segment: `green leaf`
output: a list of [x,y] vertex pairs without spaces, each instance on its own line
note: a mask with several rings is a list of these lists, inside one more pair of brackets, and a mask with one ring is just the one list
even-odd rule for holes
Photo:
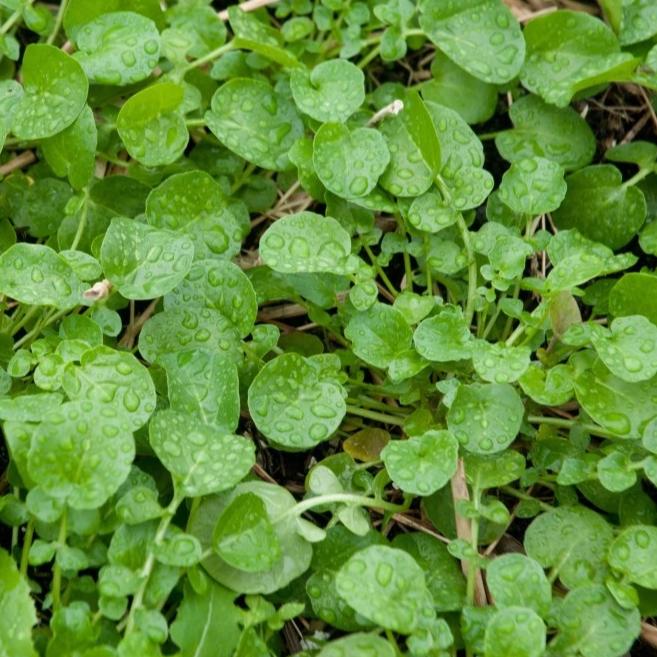
[[457,611],[462,608],[466,593],[466,582],[457,560],[449,553],[446,545],[428,534],[417,532],[410,532],[397,535],[394,539],[392,545],[409,553],[422,568],[425,575],[427,587],[433,599],[433,603],[437,612]]
[[0,148],[1,151],[7,135],[10,132],[14,116],[24,92],[22,86],[14,80],[2,80],[0,83]]
[[404,634],[410,634],[425,621],[433,616],[431,596],[427,588],[423,571],[414,559],[407,553],[401,550],[385,546],[370,546],[354,554],[340,569],[336,578],[337,589],[340,596],[360,614],[382,627]]
[[219,312],[208,308],[184,307],[167,310],[157,314],[146,322],[139,336],[139,350],[144,359],[149,362],[154,362],[160,355],[200,349],[216,351],[235,363],[240,358],[239,347],[239,335],[233,324]]
[[42,44],[30,44],[25,51],[21,70],[24,92],[16,106],[11,130],[18,139],[32,140],[50,137],[63,130],[73,123],[83,109],[87,98],[88,82],[83,70],[73,58],[54,46]]
[[411,345],[412,331],[399,310],[389,305],[377,302],[366,311],[354,314],[346,325],[344,333],[347,339],[351,341],[354,354],[367,363],[381,368],[385,368],[401,356]]
[[623,574],[625,578],[634,583],[649,589],[657,589],[657,574],[654,568],[655,559],[657,555],[657,527],[642,525],[634,525],[623,530],[619,536],[614,540],[609,549],[609,563],[611,567]]
[[611,161],[637,164],[641,168],[652,168],[657,158],[657,145],[646,141],[639,140],[620,144],[607,150],[605,154],[605,158]]
[[191,36],[192,46],[187,54],[196,58],[202,57],[225,43],[227,31],[223,22],[211,7],[200,4],[182,4],[169,7],[166,14],[167,21],[171,27]]
[[357,633],[332,641],[323,647],[317,657],[394,657],[395,653],[393,647],[386,641],[380,637],[369,634],[362,634]]
[[427,191],[432,184],[434,176],[424,160],[422,152],[413,139],[405,122],[403,116],[394,116],[383,121],[379,128],[386,140],[390,156],[390,161],[379,181],[380,186],[393,195],[402,197],[417,196]]
[[10,398],[8,397],[0,399],[0,419],[5,420],[19,422],[36,422],[41,420],[43,416],[48,415],[57,410],[61,405],[64,397],[59,393],[38,393],[36,394],[25,394]]
[[628,382],[614,376],[601,361],[596,361],[591,368],[578,373],[574,380],[574,387],[578,401],[595,422],[623,438],[639,438],[647,422],[657,414],[657,401],[654,394],[655,377],[646,381]]
[[316,133],[313,144],[313,162],[317,175],[326,188],[338,196],[349,199],[365,196],[373,191],[379,178],[385,170],[390,160],[390,154],[385,140],[381,133],[371,128],[356,128],[351,130],[345,125],[334,123],[324,123]]
[[164,297],[164,306],[166,310],[182,307],[205,307],[219,311],[235,325],[241,337],[248,335],[254,327],[257,313],[257,303],[254,289],[246,274],[236,265],[226,260],[201,260],[194,263],[184,280]]
[[0,255],[0,292],[22,303],[33,305],[53,306],[60,309],[69,309],[81,303],[84,287],[69,264],[52,249],[44,245],[32,244],[22,242],[12,246]]
[[409,208],[407,218],[409,222],[415,229],[431,233],[436,233],[457,223],[460,214],[448,204],[443,199],[438,193],[430,191],[416,197]]
[[121,108],[117,117],[117,130],[131,157],[148,167],[154,167],[170,164],[179,158],[187,146],[189,136],[182,112],[183,87],[170,82],[162,82],[145,88],[129,98]]
[[83,354],[79,367],[72,362],[65,368],[62,383],[63,389],[71,400],[90,400],[100,408],[105,405],[126,416],[126,420],[133,431],[144,425],[154,410],[156,401],[155,388],[149,372],[131,353],[118,351],[106,346],[97,346]]
[[483,340],[476,340],[472,347],[472,357],[475,370],[484,381],[495,383],[511,383],[519,379],[526,371],[530,364],[531,350],[527,347],[507,347],[503,343],[493,344]]
[[63,25],[67,35],[73,40],[81,27],[99,16],[112,12],[123,11],[132,11],[147,17],[154,21],[160,30],[165,26],[164,15],[159,0],[69,0],[63,19]]
[[87,23],[76,31],[75,40],[78,50],[73,56],[80,63],[91,83],[98,84],[124,86],[144,80],[158,64],[160,49],[159,33],[154,22],[142,15],[131,11],[118,11],[101,15]]
[[306,358],[298,354],[289,353],[278,356],[266,364],[255,377],[248,391],[248,405],[251,416],[258,429],[277,447],[292,451],[308,449],[331,437],[340,424],[346,412],[342,386],[337,381],[332,372],[323,372],[320,367],[321,356]]
[[595,152],[596,144],[595,135],[584,119],[571,107],[558,108],[545,102],[537,96],[529,94],[516,100],[509,109],[509,116],[514,126],[513,129],[503,131],[496,136],[495,144],[502,157],[511,162],[533,157],[545,158],[559,164],[567,171],[579,169],[590,163]]
[[399,440],[388,443],[381,453],[381,457],[392,480],[400,488],[406,492],[418,495],[430,495],[447,483],[456,471],[458,452],[458,443],[452,434],[447,431],[431,430],[419,436],[414,436],[407,440]]
[[218,89],[212,98],[211,110],[206,113],[205,118],[208,127],[221,143],[244,159],[263,168],[281,170],[289,168],[288,152],[294,143],[303,133],[303,124],[292,101],[276,92],[268,83],[259,80],[234,78]]
[[533,363],[519,379],[519,383],[524,393],[537,403],[547,406],[558,406],[565,403],[571,398],[573,389],[572,381],[573,373],[569,366],[560,364],[546,370],[537,363]]
[[499,0],[450,0],[446,2],[436,3],[429,0],[423,0],[420,4],[421,13],[420,24],[422,28],[432,41],[452,60],[472,75],[486,82],[498,84],[510,81],[518,74],[523,62],[525,51],[525,46],[519,24],[509,9]]
[[178,235],[170,230],[158,230],[146,224],[125,218],[114,218],[107,230],[100,251],[100,259],[106,276],[124,297],[131,299],[153,299],[168,293],[181,282],[190,270],[194,254],[194,244],[185,234]]
[[209,580],[203,592],[195,591],[190,584],[186,584],[182,601],[170,629],[171,638],[180,650],[181,657],[231,657],[238,643],[240,634],[239,623],[241,619],[240,612],[233,602],[235,593]]
[[281,557],[281,548],[273,526],[269,519],[265,505],[261,498],[252,493],[245,493],[234,498],[219,518],[212,538],[214,550],[227,564],[242,571],[255,572],[269,571]]
[[652,323],[657,325],[657,277],[650,273],[634,272],[622,276],[609,292],[609,312],[616,317],[622,317],[630,315],[641,315],[649,319]]
[[225,433],[219,426],[199,424],[195,416],[172,410],[163,410],[156,413],[151,420],[149,427],[149,438],[151,446],[164,466],[168,469],[176,481],[180,492],[187,497],[197,497],[230,489],[240,482],[249,472],[255,461],[253,443],[243,437]]
[[220,495],[209,497],[202,501],[196,514],[192,517],[189,531],[198,537],[205,549],[212,546],[212,538],[217,520],[234,499],[246,493],[256,494],[264,502],[270,521],[274,527],[281,550],[281,557],[270,570],[252,573],[234,568],[214,554],[203,561],[204,568],[217,581],[235,591],[246,593],[270,593],[284,587],[308,569],[312,555],[312,546],[297,533],[297,519],[292,515],[283,516],[295,506],[296,502],[290,493],[283,487],[259,481],[240,483],[234,490]]
[[239,251],[243,235],[243,227],[219,184],[208,174],[202,171],[190,171],[170,176],[150,193],[146,201],[146,219],[149,224],[157,228],[172,230],[186,235],[193,240],[196,260],[208,258],[235,256]]
[[260,241],[260,257],[272,270],[284,273],[296,273],[331,272],[337,274],[345,274],[353,272],[357,268],[356,260],[351,254],[351,240],[349,234],[336,219],[329,216],[324,217],[313,212],[305,211],[286,216],[273,223],[264,233]]
[[591,337],[592,343],[602,361],[614,375],[628,382],[635,382],[650,379],[657,374],[657,326],[641,315],[635,315],[615,319],[611,324],[608,330],[594,331]]
[[629,650],[640,632],[640,615],[637,608],[625,609],[619,606],[603,585],[581,586],[568,593],[558,608],[555,620],[559,634],[551,646],[556,654],[579,653],[584,657],[619,657]]
[[563,229],[576,228],[585,237],[602,243],[615,250],[627,244],[639,230],[646,217],[646,203],[643,193],[636,187],[623,185],[620,171],[612,165],[594,165],[585,168],[569,176],[566,181],[568,188],[565,198],[560,208],[554,213],[553,218],[558,228]]
[[657,32],[657,7],[649,0],[624,0],[622,4],[622,15],[619,34],[619,40],[622,45],[627,45],[637,43],[653,37]]
[[606,554],[613,537],[613,530],[603,517],[583,506],[568,506],[556,508],[535,518],[525,532],[524,543],[526,554],[545,568],[552,567],[562,583],[568,588],[575,588],[602,581],[607,573]]
[[400,116],[412,140],[422,155],[424,161],[433,176],[439,171],[441,161],[441,146],[433,119],[427,107],[417,92],[407,91],[404,97],[404,110]]
[[0,550],[0,604],[0,656],[5,657],[36,657],[37,654],[32,644],[32,629],[37,620],[34,604],[30,596],[30,591],[28,583],[20,574],[12,557],[4,550]]
[[549,610],[552,596],[551,586],[542,568],[537,562],[522,554],[507,554],[494,558],[486,570],[486,583],[498,608],[504,608],[518,606],[529,608],[533,610],[541,616],[545,616]]
[[508,384],[471,384],[460,386],[447,415],[447,426],[467,451],[477,454],[489,454],[499,452],[509,446],[518,434],[524,413],[524,407],[521,399],[513,387]]
[[543,214],[556,210],[561,204],[566,194],[567,188],[562,167],[557,163],[547,159],[536,157],[532,157],[515,161],[503,176],[499,189],[499,198],[516,213],[532,216]]
[[513,450],[507,450],[499,454],[491,455],[464,454],[465,471],[468,482],[482,490],[506,485],[520,478],[525,469],[525,459],[520,453]]
[[565,107],[576,93],[601,84],[624,79],[631,74],[637,63],[630,53],[622,53],[616,36],[602,21],[584,12],[560,10],[536,18],[528,23],[524,31],[524,36],[527,46],[527,56],[520,77],[524,86],[547,101],[560,107]]
[[546,628],[544,623],[538,615],[530,608],[519,606],[510,606],[496,612],[491,618],[486,626],[484,642],[484,653],[485,657],[535,657],[539,657],[544,654],[546,642]]
[[93,112],[89,106],[85,106],[75,121],[61,132],[43,141],[41,146],[43,154],[51,168],[60,177],[66,176],[74,189],[81,189],[87,185],[92,177],[94,172],[97,141],[97,132]]
[[48,494],[65,502],[74,509],[94,509],[102,505],[119,487],[128,475],[135,453],[135,447],[130,426],[126,416],[108,405],[95,404],[88,400],[66,402],[57,410],[46,414],[33,435],[28,457],[28,470],[30,475]]
[[290,81],[290,86],[294,100],[300,110],[317,121],[341,123],[346,121],[351,115],[359,109],[365,99],[364,76],[361,70],[354,64],[346,60],[337,59],[322,62],[310,71],[303,69],[295,69],[291,72]]
[[459,306],[443,306],[439,313],[424,320],[418,325],[413,336],[414,345],[419,354],[428,360],[436,362],[446,362],[470,358],[472,351],[471,333],[465,323],[462,310]]
[[421,92],[423,99],[449,108],[455,111],[469,124],[483,123],[494,115],[497,102],[497,89],[495,85],[487,83],[472,75],[452,61],[440,51],[436,51],[431,67],[432,79],[422,85]]

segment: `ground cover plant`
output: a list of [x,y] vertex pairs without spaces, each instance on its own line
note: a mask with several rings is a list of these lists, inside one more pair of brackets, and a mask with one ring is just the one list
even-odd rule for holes
[[657,644],[657,340],[657,113],[657,6],[649,0],[551,1],[493,0],[258,0],[226,8],[205,0],[62,0],[61,4],[0,0],[0,462],[0,657],[256,657],[294,655],[306,657],[618,657],[654,654]]

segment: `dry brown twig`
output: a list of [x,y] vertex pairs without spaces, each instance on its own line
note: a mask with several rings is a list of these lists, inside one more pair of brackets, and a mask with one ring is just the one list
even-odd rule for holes
[[28,166],[37,160],[33,151],[28,150],[21,153],[11,160],[3,165],[0,166],[0,176],[5,176],[14,171]]

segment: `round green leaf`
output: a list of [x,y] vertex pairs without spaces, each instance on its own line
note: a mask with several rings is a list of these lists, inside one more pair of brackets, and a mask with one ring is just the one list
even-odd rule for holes
[[346,325],[345,335],[352,343],[353,352],[364,361],[376,367],[386,368],[389,364],[402,355],[411,345],[412,331],[401,312],[396,308],[386,304],[376,303],[367,310],[354,314]]
[[266,169],[284,170],[289,167],[288,152],[296,140],[303,135],[303,124],[292,101],[276,92],[269,84],[260,80],[238,78],[234,78],[218,89],[212,98],[211,109],[205,116],[208,127],[219,140],[228,148],[244,159]]
[[305,211],[279,219],[266,230],[260,241],[260,255],[264,263],[274,270],[283,273],[295,273],[330,272],[338,274],[348,273],[355,270],[355,261],[351,254],[351,240],[349,235],[336,219],[319,215],[313,212]]
[[519,606],[510,606],[494,613],[486,626],[484,642],[484,657],[540,657],[544,653],[546,642],[546,627],[541,618],[530,608]]
[[357,128],[351,131],[345,125],[334,123],[324,123],[317,132],[313,144],[313,161],[316,172],[322,183],[333,193],[343,198],[356,198],[365,196],[371,192],[390,161],[390,154],[385,140],[381,133],[371,128]]
[[71,57],[58,48],[43,44],[30,44],[25,51],[21,72],[23,81],[24,93],[15,108],[12,131],[17,138],[23,140],[32,140],[50,137],[63,130],[74,122],[85,106],[88,90],[87,78],[79,64]]
[[484,81],[497,84],[507,82],[517,75],[523,63],[525,46],[519,24],[509,9],[499,0],[446,0],[438,3],[431,0],[422,0],[420,7],[421,11],[420,24],[425,33],[448,57],[475,77]]
[[436,51],[431,67],[432,79],[422,85],[421,92],[424,100],[448,107],[456,112],[469,124],[481,123],[491,118],[495,112],[497,101],[497,89],[495,85],[484,82],[466,71],[452,61],[440,51]]
[[596,145],[595,135],[584,119],[571,107],[558,108],[545,102],[537,96],[529,94],[516,100],[509,109],[509,116],[514,126],[512,130],[505,130],[496,136],[495,144],[502,157],[511,162],[533,157],[545,158],[559,164],[567,171],[579,169],[590,163],[595,153]]
[[62,500],[75,509],[94,509],[102,505],[119,487],[127,477],[135,454],[135,447],[128,418],[110,405],[100,405],[88,400],[66,402],[57,410],[46,415],[34,433],[28,457],[28,470],[31,478],[38,483],[49,495]]
[[149,441],[158,458],[176,480],[179,491],[187,497],[198,497],[233,488],[248,474],[255,461],[255,448],[251,441],[242,437],[224,433],[220,428],[213,425],[200,424],[195,416],[168,409],[156,413],[151,420],[149,427]]
[[369,634],[362,634],[356,633],[331,642],[323,647],[317,657],[394,657],[395,653],[393,647],[386,641],[382,638]]
[[447,426],[467,451],[477,454],[489,454],[501,451],[510,445],[518,434],[524,413],[524,408],[521,398],[510,384],[471,384],[460,386],[447,415]]
[[5,140],[11,128],[14,116],[24,92],[22,87],[16,80],[2,80],[0,83],[0,151],[4,145]]
[[627,45],[637,43],[653,37],[657,32],[657,6],[650,0],[626,0],[622,5],[622,16],[619,35],[620,44]]
[[80,366],[70,363],[64,371],[62,382],[63,389],[72,400],[88,400],[98,404],[109,405],[119,413],[124,413],[131,430],[135,431],[145,424],[155,409],[156,398],[154,385],[148,370],[129,352],[118,351],[106,346],[98,346],[85,352],[81,360]]
[[222,188],[208,173],[201,171],[190,171],[170,176],[150,193],[146,201],[146,218],[148,223],[157,228],[173,230],[187,235],[194,243],[196,259],[210,258],[215,256],[230,257],[235,255],[239,252],[243,235],[243,228],[238,218],[232,210]]
[[434,614],[431,596],[426,586],[423,570],[409,554],[401,550],[385,546],[370,546],[354,554],[340,569],[336,578],[336,584],[339,595],[360,614],[382,627],[404,634],[409,634],[424,622],[432,618]]
[[132,11],[147,17],[154,21],[159,29],[163,29],[166,24],[163,11],[159,0],[69,0],[63,18],[63,24],[66,34],[74,40],[78,30],[83,26],[101,15],[118,11]]
[[632,382],[643,381],[651,378],[657,374],[657,326],[641,315],[633,315],[616,319],[611,323],[609,330],[594,331],[591,336],[592,343],[602,361],[613,374],[625,381]]
[[100,259],[106,276],[124,297],[131,299],[153,299],[163,295],[170,291],[184,279],[191,267],[194,254],[194,245],[186,235],[178,235],[172,231],[155,229],[148,225],[131,219],[117,217],[113,219],[104,237],[100,252]]
[[446,362],[470,358],[472,348],[471,335],[464,319],[462,309],[457,306],[444,306],[439,313],[422,321],[417,327],[413,336],[414,345],[419,354],[428,360],[436,362]]
[[323,372],[316,357],[305,358],[299,354],[289,353],[278,356],[266,364],[255,377],[248,391],[248,407],[257,428],[278,447],[292,451],[308,449],[331,437],[340,424],[346,412],[342,387],[330,373]]
[[543,617],[549,610],[552,596],[551,586],[542,568],[536,561],[521,554],[506,554],[496,558],[491,562],[486,571],[486,581],[490,592],[497,607],[502,608],[520,606],[532,609]]
[[623,276],[613,287],[609,294],[609,310],[611,314],[617,317],[632,315],[641,315],[650,320],[653,324],[657,325],[657,276],[647,273],[632,272]]
[[294,100],[300,110],[317,121],[343,123],[360,108],[365,99],[364,74],[355,64],[343,59],[336,59],[322,62],[310,71],[299,68],[291,70],[290,85]]
[[657,589],[657,573],[655,566],[657,559],[657,527],[642,525],[635,525],[626,529],[614,540],[609,549],[609,554],[608,558],[610,566],[621,573],[632,582],[646,588]]
[[22,242],[12,246],[0,255],[0,292],[24,304],[53,306],[62,309],[70,309],[81,302],[84,287],[69,264],[52,249],[44,245],[32,244]]
[[494,185],[494,180],[492,175],[487,171],[483,169],[475,167],[463,167],[457,171],[452,180],[450,180],[448,185],[451,191],[452,198],[451,203],[455,208],[461,211],[476,208],[483,204],[486,199],[493,189]]
[[255,292],[251,283],[246,275],[238,266],[227,260],[201,260],[194,263],[184,280],[165,296],[164,301],[165,310],[190,306],[211,308],[220,312],[235,325],[241,337],[248,335],[255,324],[257,312],[257,304]]
[[512,210],[519,214],[534,216],[554,211],[560,206],[566,194],[567,188],[562,167],[557,163],[547,159],[536,157],[532,157],[514,161],[503,177],[499,189],[499,198]]
[[624,438],[639,438],[646,424],[657,415],[657,399],[654,393],[655,378],[646,381],[628,382],[613,375],[602,362],[596,361],[590,369],[586,369],[578,373],[574,380],[574,384],[577,400],[596,423]]
[[223,354],[233,362],[239,361],[241,355],[239,344],[239,335],[233,324],[219,312],[208,308],[184,307],[166,310],[157,314],[146,322],[139,336],[139,351],[146,361],[153,362],[159,356],[165,354],[198,349],[205,349]]
[[587,13],[563,10],[553,12],[530,21],[523,32],[527,48],[527,56],[520,77],[524,86],[547,101],[560,107],[567,106],[574,94],[578,91],[617,79],[623,79],[635,69],[636,62],[630,53],[621,53],[618,41],[611,29],[603,22]]
[[472,350],[473,365],[478,375],[485,381],[496,383],[511,383],[519,379],[529,367],[530,363],[531,350],[527,347],[508,347],[502,343],[493,344],[483,340],[477,340],[473,343]]
[[403,491],[418,495],[430,495],[445,485],[455,473],[458,455],[458,442],[450,432],[431,430],[419,436],[415,436],[407,440],[398,440],[390,442],[381,452],[381,457],[392,480]]
[[537,363],[532,363],[519,379],[519,383],[524,393],[537,403],[546,406],[558,406],[565,403],[571,398],[573,390],[572,380],[573,376],[572,370],[568,365],[560,364],[546,370]]
[[142,15],[129,11],[118,11],[100,15],[77,30],[75,39],[78,50],[73,56],[81,65],[90,81],[95,84],[124,86],[144,80],[158,64],[160,49],[159,33],[154,22]]
[[590,239],[606,245],[612,249],[617,249],[627,244],[639,230],[645,219],[647,210],[644,194],[635,186],[623,187],[621,172],[612,165],[594,165],[580,170],[567,178],[567,192],[563,203],[553,215],[555,223],[559,229],[576,228],[581,234]]
[[555,620],[559,633],[551,646],[556,654],[580,654],[584,657],[621,657],[629,650],[640,632],[640,614],[638,608],[622,609],[603,585],[581,586],[568,593],[558,607]]
[[456,223],[459,217],[459,213],[443,200],[443,198],[436,192],[430,191],[414,199],[408,211],[408,222],[415,228],[419,230],[432,233],[436,233]]
[[268,517],[273,526],[281,551],[281,556],[269,571],[250,572],[233,567],[224,561],[218,554],[214,554],[203,560],[202,564],[207,572],[217,581],[233,590],[248,593],[270,593],[284,587],[307,570],[312,559],[312,546],[297,533],[297,519],[291,514],[281,520],[277,520],[295,506],[296,502],[293,496],[283,487],[259,481],[251,481],[239,484],[232,491],[205,498],[201,503],[197,513],[192,516],[189,531],[199,539],[205,549],[210,548],[217,521],[233,501],[242,495],[251,493],[258,496],[265,505]]
[[613,537],[613,530],[602,516],[582,506],[567,506],[557,508],[535,518],[525,532],[524,543],[526,554],[545,568],[555,568],[561,582],[569,589],[604,580],[607,571],[606,562],[606,554]]
[[408,197],[414,197],[427,191],[431,186],[434,178],[431,171],[425,162],[421,152],[409,133],[403,117],[395,116],[387,119],[381,124],[380,129],[386,140],[390,157],[390,162],[381,177],[379,183],[382,188],[395,196]]
[[145,88],[129,98],[121,108],[117,117],[117,130],[130,155],[144,165],[148,167],[164,166],[177,160],[186,148],[189,136],[182,111],[183,87],[170,82],[163,82]]
[[525,459],[520,453],[513,450],[507,450],[499,454],[490,455],[464,454],[464,458],[466,477],[469,483],[482,490],[506,485],[520,478],[525,470]]

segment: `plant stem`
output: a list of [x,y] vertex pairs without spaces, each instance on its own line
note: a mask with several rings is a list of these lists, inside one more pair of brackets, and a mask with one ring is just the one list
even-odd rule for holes
[[574,426],[580,426],[587,432],[600,437],[607,438],[612,438],[623,439],[624,437],[610,431],[604,429],[594,424],[588,423],[583,423],[578,420],[570,420],[562,418],[544,416],[528,415],[527,420],[533,424],[544,424],[562,428],[566,428],[570,429]]
[[60,4],[55,18],[55,22],[51,31],[51,32],[46,41],[47,44],[52,44],[55,40],[58,34],[62,24],[64,15],[68,4],[68,0],[60,0]]
[[507,131],[505,130],[499,130],[501,131],[497,131],[488,133],[478,134],[477,136],[480,141],[491,140],[495,138],[499,135]]
[[6,34],[15,24],[21,17],[22,15],[20,10],[17,10],[10,15],[7,19],[0,27],[0,35]]
[[[56,555],[53,571],[52,588],[52,599],[54,611],[57,611],[61,605],[61,566]],[[57,541],[58,549],[64,547],[66,543],[67,529],[67,507],[64,508],[60,521],[59,531]]]
[[379,53],[381,48],[380,45],[377,45],[365,56],[362,58],[358,64],[359,69],[364,69]]
[[385,424],[390,424],[398,426],[404,426],[404,419],[395,416],[357,407],[358,406],[346,405],[347,413],[369,419],[375,420]]
[[33,538],[34,532],[34,523],[32,519],[30,519],[27,524],[23,541],[22,549],[21,553],[20,570],[21,575],[26,576],[28,565],[29,553]]
[[74,250],[78,247],[87,224],[88,214],[88,207],[89,193],[88,188],[84,188],[84,197],[80,213],[80,218],[74,239],[70,247],[70,250]]
[[49,314],[46,318],[37,323],[34,328],[27,333],[19,340],[15,343],[13,349],[17,350],[25,344],[30,342],[39,335],[42,330],[48,326],[61,318],[70,312],[70,309],[69,309]]
[[29,322],[29,321],[41,308],[38,306],[32,306],[23,316],[11,329],[11,335],[14,335]]
[[541,501],[530,495],[517,490],[509,486],[503,486],[501,489],[503,492],[524,501],[530,501],[538,503],[541,509],[545,511],[551,511],[554,507],[546,503]]
[[[479,566],[475,560],[468,561],[468,568],[466,580],[466,598],[469,605],[475,604],[475,593],[476,583]],[[469,541],[474,552],[478,554],[479,515],[470,519],[471,536]],[[476,486],[472,486],[472,501],[474,509],[478,514],[480,507],[481,496],[479,488]]]
[[626,181],[622,183],[622,188],[626,188],[635,185],[642,180],[655,171],[654,167],[648,167],[646,168],[642,168],[633,176]]
[[425,254],[425,263],[426,285],[426,294],[433,297],[433,282],[431,269],[428,255],[430,246],[429,239],[429,235],[425,233],[423,236],[423,243]]
[[363,247],[367,254],[370,260],[378,275],[381,279],[385,286],[394,297],[398,297],[399,293],[394,286],[379,263],[376,257],[369,246],[367,244],[363,244]]
[[202,57],[188,64],[180,69],[182,75],[193,69],[204,65],[210,62],[233,49],[234,46],[232,41],[219,47]]
[[477,285],[477,269],[476,260],[470,237],[469,231],[466,225],[462,214],[460,214],[457,223],[466,252],[468,264],[468,294],[464,313],[466,326],[470,326],[474,313],[474,306],[476,297]]

